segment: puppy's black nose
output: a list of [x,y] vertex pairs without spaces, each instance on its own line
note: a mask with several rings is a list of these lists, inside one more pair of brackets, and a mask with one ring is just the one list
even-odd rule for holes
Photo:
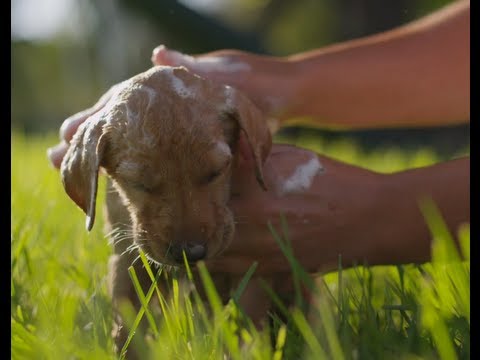
[[171,254],[173,259],[179,264],[183,264],[183,250],[185,253],[186,257],[189,262],[193,262],[201,260],[205,258],[207,253],[205,245],[199,244],[192,244],[176,244],[172,245],[171,250]]
[[187,259],[190,261],[198,261],[204,259],[206,256],[206,246],[199,244],[188,244],[185,248]]

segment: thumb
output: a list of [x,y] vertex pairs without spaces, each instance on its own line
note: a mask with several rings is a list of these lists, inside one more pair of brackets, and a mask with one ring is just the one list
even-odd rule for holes
[[168,49],[164,45],[160,45],[154,49],[152,55],[151,60],[154,65],[177,66],[187,66],[191,65],[195,63],[195,59],[191,56],[183,54],[177,51]]

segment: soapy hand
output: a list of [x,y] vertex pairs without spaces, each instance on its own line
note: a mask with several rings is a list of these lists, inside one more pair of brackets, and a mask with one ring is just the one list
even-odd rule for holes
[[154,65],[184,66],[198,75],[219,83],[229,85],[242,91],[270,118],[281,118],[286,109],[289,97],[293,91],[291,78],[295,76],[294,66],[286,60],[278,57],[263,56],[236,50],[222,50],[196,56],[187,55],[161,45],[153,50],[152,61]]

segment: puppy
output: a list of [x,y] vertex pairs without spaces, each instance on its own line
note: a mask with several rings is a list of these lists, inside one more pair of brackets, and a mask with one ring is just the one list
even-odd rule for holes
[[[100,169],[104,170],[109,178],[106,202],[106,224],[108,233],[116,232],[122,239],[113,239],[114,253],[110,260],[110,290],[114,307],[127,298],[135,307],[140,305],[126,270],[137,255],[127,251],[133,242],[158,264],[183,265],[183,252],[189,262],[215,257],[227,248],[233,237],[235,226],[234,216],[226,205],[232,193],[232,172],[242,157],[253,159],[255,173],[259,186],[265,187],[262,174],[262,165],[271,148],[271,134],[262,114],[249,99],[231,87],[210,82],[191,73],[184,67],[173,68],[157,66],[118,85],[106,106],[82,124],[75,135],[61,166],[62,181],[67,194],[87,215],[86,227],[89,231],[94,225],[98,176]],[[258,319],[266,314],[269,303],[265,298],[256,299],[258,292],[254,287],[244,293],[254,293],[245,300],[247,312]],[[235,285],[235,281],[222,274],[212,274],[217,286],[224,295],[224,300],[228,299],[228,289]],[[127,333],[122,330],[122,321],[117,313],[114,334],[118,348],[122,346]],[[146,292],[150,281],[139,261],[133,265]],[[134,235],[126,241],[120,241],[129,233]]]

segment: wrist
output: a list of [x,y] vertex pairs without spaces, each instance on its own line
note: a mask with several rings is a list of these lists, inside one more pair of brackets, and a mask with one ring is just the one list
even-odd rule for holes
[[271,97],[272,101],[273,115],[278,120],[281,125],[289,124],[301,115],[297,111],[299,102],[302,98],[301,95],[302,83],[306,74],[301,61],[287,56],[282,58],[277,58],[270,64],[271,84],[269,93],[275,95]]

